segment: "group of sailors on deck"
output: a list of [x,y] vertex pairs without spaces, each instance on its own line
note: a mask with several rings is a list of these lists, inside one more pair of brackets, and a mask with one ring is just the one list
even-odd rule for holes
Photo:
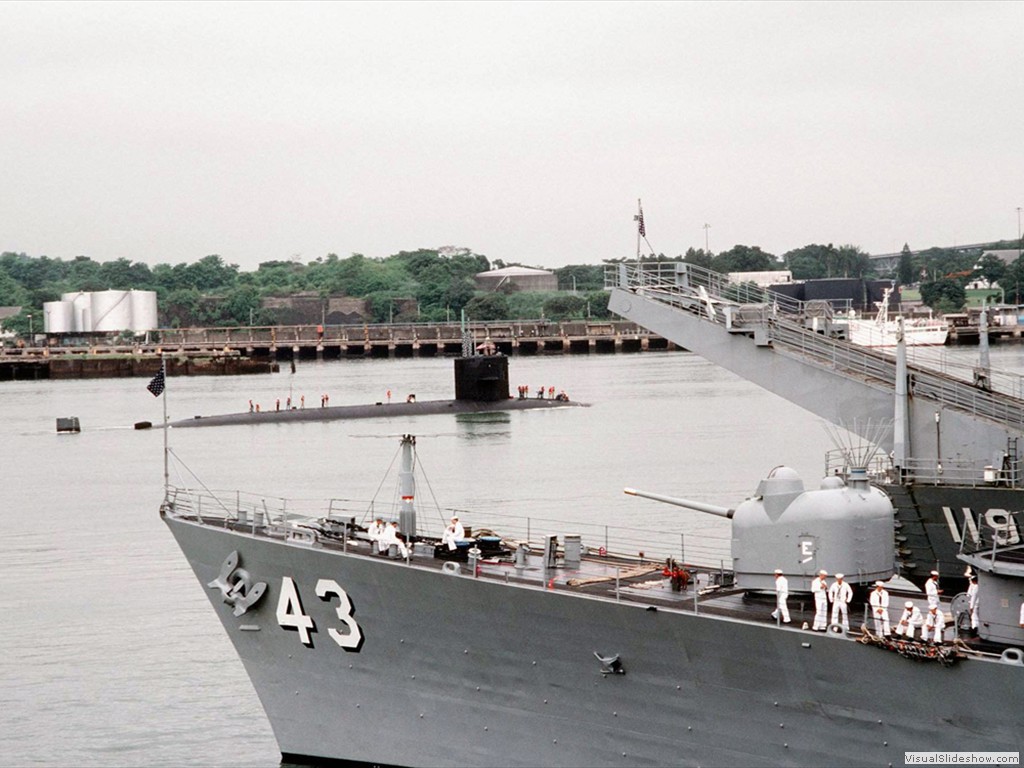
[[[942,644],[946,623],[939,597],[942,591],[938,585],[939,573],[933,570],[925,586],[927,609],[924,613],[911,601],[906,601],[903,612],[893,631],[890,625],[889,608],[891,599],[883,581],[876,581],[867,600],[876,635],[886,637],[894,635],[913,640],[919,631],[921,641]],[[844,632],[849,632],[849,605],[853,598],[853,590],[842,573],[836,573],[834,582],[829,583],[827,570],[820,570],[812,582],[811,589],[815,605],[815,614],[812,630],[824,632],[831,626],[841,626]],[[775,569],[776,607],[771,618],[787,623],[791,621],[787,603],[788,595],[788,581],[781,569]],[[967,593],[972,629],[977,629],[978,590],[976,576],[969,572],[970,584]],[[832,607],[829,621],[829,603]]]
[[408,547],[398,531],[397,525],[393,520],[385,524],[382,518],[378,517],[366,530],[372,546],[376,543],[376,553],[381,556],[389,556],[392,552],[392,547],[396,548],[394,552],[404,558],[408,557]]
[[[383,518],[377,517],[367,530],[367,535],[371,543],[371,547],[376,544],[376,553],[381,556],[399,556],[404,559],[408,557],[408,546],[399,532],[396,522],[392,521],[385,524]],[[465,530],[457,515],[452,517],[441,538],[441,545],[453,551],[457,548],[457,542],[466,538]]]

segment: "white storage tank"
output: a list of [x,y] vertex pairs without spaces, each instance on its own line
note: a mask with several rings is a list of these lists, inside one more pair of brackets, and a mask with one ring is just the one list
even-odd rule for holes
[[91,294],[87,292],[74,292],[64,293],[61,297],[63,301],[68,301],[72,303],[72,325],[71,329],[73,332],[86,333],[91,332]]
[[44,323],[44,333],[70,333],[74,331],[74,306],[72,301],[52,301],[43,303]]
[[152,291],[131,290],[130,294],[131,314],[131,330],[138,332],[144,332],[156,329],[158,325],[157,304],[157,293]]
[[114,332],[132,329],[132,307],[128,291],[116,290],[106,290],[108,291],[93,292],[91,306],[92,332]]

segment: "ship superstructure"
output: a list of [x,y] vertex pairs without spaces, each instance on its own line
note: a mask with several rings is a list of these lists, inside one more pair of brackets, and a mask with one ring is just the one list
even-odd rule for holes
[[[979,518],[1011,527],[1014,536],[1020,535],[1008,511],[1024,511],[1024,474],[1017,449],[1024,434],[1024,409],[1020,379],[979,366],[962,377],[909,361],[903,345],[890,352],[851,343],[843,318],[849,310],[823,301],[800,302],[748,284],[734,285],[722,274],[683,262],[633,263],[611,266],[606,274],[612,311],[851,432],[878,440],[882,458],[871,467],[873,479],[891,495],[897,510],[895,538],[902,574],[921,585],[936,565],[946,574],[956,570],[958,549],[965,537],[974,538]],[[879,435],[879,424],[891,424],[893,428]]]

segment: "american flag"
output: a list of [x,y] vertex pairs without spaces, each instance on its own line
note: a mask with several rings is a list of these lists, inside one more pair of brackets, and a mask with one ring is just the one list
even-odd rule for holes
[[638,232],[641,238],[646,236],[645,230],[644,219],[642,209],[641,207],[638,214],[634,216],[634,220],[638,222]]
[[165,386],[165,370],[162,362],[160,369],[147,386],[147,389],[155,396],[159,396],[164,392]]

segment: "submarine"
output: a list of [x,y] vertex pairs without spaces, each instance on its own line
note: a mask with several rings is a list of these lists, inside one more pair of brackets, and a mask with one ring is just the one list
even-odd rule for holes
[[[441,414],[469,414],[585,406],[586,404],[570,400],[564,393],[552,398],[511,397],[509,386],[508,356],[496,353],[464,355],[454,360],[455,399],[417,401],[413,394],[404,402],[349,405],[226,414],[201,416],[171,422],[166,425],[175,428],[187,428],[295,422],[315,422],[390,417],[404,417]],[[137,422],[134,428],[145,429],[154,426],[151,422]]]

